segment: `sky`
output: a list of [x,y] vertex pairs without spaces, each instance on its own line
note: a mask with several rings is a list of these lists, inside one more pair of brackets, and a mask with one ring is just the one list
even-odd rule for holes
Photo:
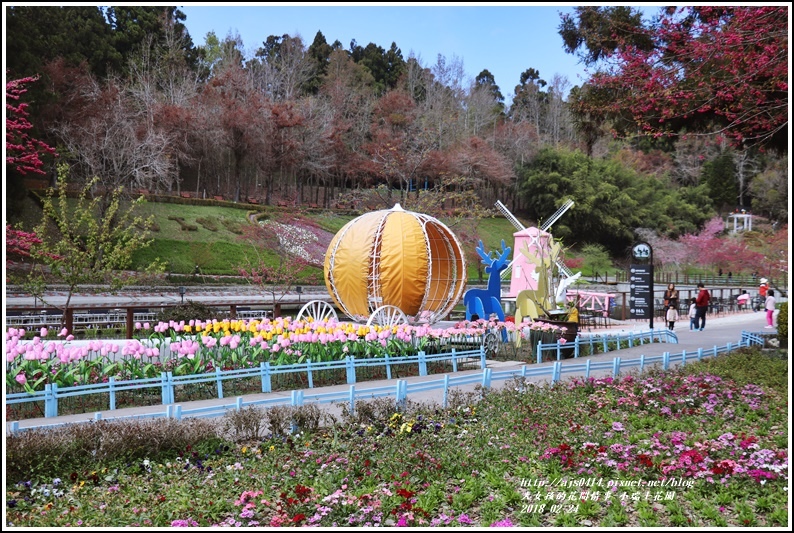
[[575,4],[481,3],[456,4],[422,3],[341,4],[296,3],[280,3],[186,4],[178,7],[186,14],[185,24],[196,46],[203,45],[208,32],[213,31],[220,40],[230,35],[240,34],[248,58],[271,35],[300,35],[307,47],[312,43],[318,30],[322,32],[329,45],[338,39],[346,50],[353,39],[364,48],[371,42],[388,51],[393,41],[400,49],[405,60],[413,53],[425,67],[433,67],[440,53],[448,65],[456,58],[462,62],[467,77],[473,80],[483,69],[488,69],[508,102],[519,82],[521,73],[530,68],[535,68],[547,83],[557,74],[567,77],[571,87],[582,84],[586,79],[585,68],[574,55],[565,53],[558,29],[561,12],[572,13]]

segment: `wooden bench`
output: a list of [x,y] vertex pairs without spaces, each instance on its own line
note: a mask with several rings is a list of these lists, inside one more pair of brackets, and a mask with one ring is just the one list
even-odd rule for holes
[[247,198],[248,203],[256,205],[260,203],[259,202],[256,198],[250,197]]
[[221,195],[217,195],[213,196],[213,198],[218,201],[223,201],[224,199],[225,198]]
[[191,193],[187,192],[180,192],[180,196],[183,198],[191,198]]
[[288,206],[287,202],[283,201],[280,201],[277,203],[278,207],[288,207]]

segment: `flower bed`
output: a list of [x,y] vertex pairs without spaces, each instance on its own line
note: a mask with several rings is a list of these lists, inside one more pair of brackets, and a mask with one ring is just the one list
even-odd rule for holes
[[[344,322],[295,321],[287,317],[273,320],[223,320],[160,323],[153,326],[136,323],[137,338],[123,341],[96,340],[73,344],[73,338],[65,329],[54,336],[44,327],[30,342],[22,341],[28,333],[23,329],[9,328],[6,333],[6,383],[8,392],[39,391],[47,384],[56,384],[60,387],[107,382],[110,377],[120,380],[142,379],[159,377],[162,372],[170,372],[176,376],[255,367],[264,362],[275,365],[342,360],[346,357],[367,358],[411,356],[422,350],[429,354],[443,351],[457,338],[478,339],[489,331],[516,331],[513,322],[463,321],[444,329],[425,326],[403,325],[391,327],[369,326]],[[537,330],[546,337],[555,335],[548,324],[534,323],[520,328],[529,336]]]
[[[330,527],[396,526],[651,527],[785,527],[788,522],[788,389],[785,380],[786,361],[772,362],[757,351],[687,365],[674,371],[613,379],[572,379],[555,386],[534,386],[520,381],[486,394],[483,399],[459,397],[449,409],[415,406],[399,412],[357,409],[357,415],[332,425],[289,435],[277,434],[177,449],[155,455],[139,441],[135,453],[118,449],[119,463],[105,446],[114,439],[102,439],[101,454],[93,454],[88,438],[80,441],[84,462],[53,469],[39,456],[79,461],[81,455],[64,453],[76,440],[51,441],[40,435],[11,434],[8,441],[6,523],[14,527],[228,526],[233,527],[317,526]],[[750,361],[754,377],[783,382],[775,386],[737,381]]]

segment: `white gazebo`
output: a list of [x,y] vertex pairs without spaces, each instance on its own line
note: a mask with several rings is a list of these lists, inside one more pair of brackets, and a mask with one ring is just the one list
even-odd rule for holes
[[733,227],[732,232],[735,233],[739,231],[747,231],[752,230],[752,221],[753,215],[747,213],[743,211],[740,213],[734,213],[728,216],[729,219],[733,219]]

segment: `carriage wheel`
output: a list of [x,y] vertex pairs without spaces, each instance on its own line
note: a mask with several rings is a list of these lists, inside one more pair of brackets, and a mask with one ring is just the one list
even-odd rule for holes
[[304,305],[300,310],[296,318],[297,321],[303,320],[310,317],[314,322],[321,321],[325,321],[333,319],[335,322],[338,318],[337,313],[329,303],[321,300],[312,300]]
[[366,323],[368,327],[374,324],[384,327],[390,327],[402,324],[408,324],[408,319],[401,309],[392,305],[384,305],[375,310]]
[[492,332],[487,332],[483,338],[483,346],[485,351],[486,357],[491,357],[495,356],[499,349],[501,344],[501,340],[499,334]]

